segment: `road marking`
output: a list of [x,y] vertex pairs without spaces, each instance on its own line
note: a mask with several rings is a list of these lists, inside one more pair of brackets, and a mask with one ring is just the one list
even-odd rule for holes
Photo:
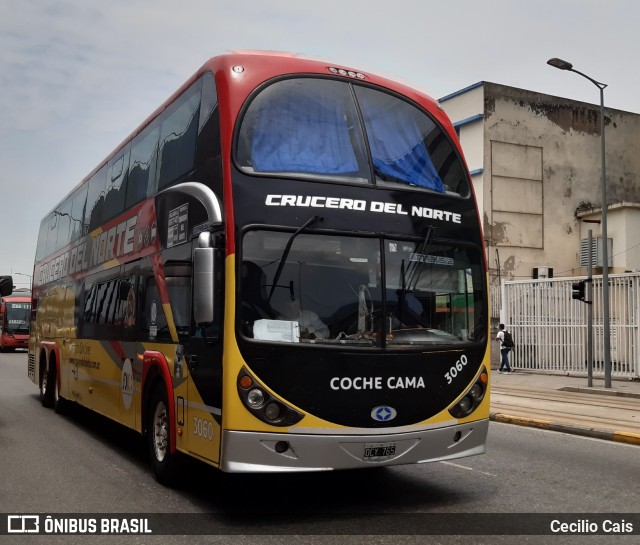
[[450,462],[445,461],[441,461],[440,463],[454,467],[471,471],[474,471],[488,476],[497,477],[498,475],[487,472],[482,471],[466,466]]

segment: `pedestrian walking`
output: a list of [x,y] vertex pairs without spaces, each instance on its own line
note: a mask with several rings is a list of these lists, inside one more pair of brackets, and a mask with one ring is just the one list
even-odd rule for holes
[[501,373],[503,372],[510,373],[511,369],[509,362],[509,353],[514,344],[511,333],[505,329],[505,325],[501,323],[499,326],[499,330],[495,339],[500,342],[500,351],[501,355],[500,366],[498,372]]

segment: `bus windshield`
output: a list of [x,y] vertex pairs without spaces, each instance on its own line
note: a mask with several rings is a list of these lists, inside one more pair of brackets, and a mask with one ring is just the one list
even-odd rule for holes
[[29,323],[30,303],[11,303],[7,302],[5,306],[6,310],[5,329],[8,332],[29,334]]
[[[240,305],[241,332],[247,337],[262,341],[307,342],[330,344],[355,344],[374,347],[393,346],[458,344],[477,341],[483,338],[482,277],[480,249],[467,246],[438,243],[437,239],[414,241],[386,238],[368,238],[302,233],[291,240],[292,233],[260,230],[245,233],[242,246]],[[289,245],[289,251],[282,252]]]
[[243,119],[239,134],[236,158],[241,169],[248,174],[273,175],[319,180],[330,180],[427,190],[463,196],[469,195],[469,185],[462,162],[442,129],[424,112],[409,102],[377,89],[335,80],[303,77],[277,81],[260,92],[250,104]]

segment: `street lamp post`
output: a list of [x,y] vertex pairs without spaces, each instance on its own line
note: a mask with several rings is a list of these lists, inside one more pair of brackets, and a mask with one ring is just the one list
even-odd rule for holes
[[565,70],[577,73],[590,81],[597,86],[600,92],[600,120],[601,142],[601,181],[602,203],[601,228],[603,243],[602,251],[603,265],[603,339],[605,374],[605,388],[611,388],[610,330],[609,310],[608,253],[607,222],[607,197],[606,178],[605,155],[605,122],[604,99],[604,90],[608,85],[600,82],[579,71],[574,69],[571,63],[558,58],[551,58],[546,63],[561,70]]
[[32,286],[32,275],[30,275],[23,273],[18,272],[14,272],[13,274],[23,276],[25,276],[29,278],[29,287],[31,290]]

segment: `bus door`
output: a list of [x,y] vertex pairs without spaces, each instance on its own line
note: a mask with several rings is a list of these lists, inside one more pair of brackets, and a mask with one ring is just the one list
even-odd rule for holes
[[[186,182],[168,188],[156,197],[157,222],[163,253],[164,272],[178,340],[175,346],[174,359],[174,390],[176,394],[176,424],[184,430],[178,445],[193,454],[215,464],[219,462],[221,434],[222,364],[222,335],[218,329],[222,321],[222,297],[214,297],[222,282],[214,282],[215,271],[221,271],[221,243],[205,226],[216,227],[222,225],[221,208],[216,195],[205,185],[193,182]],[[188,235],[198,227],[204,228],[188,245]],[[202,313],[205,304],[208,312]]]
[[187,416],[185,427],[189,435],[189,450],[213,462],[219,462],[221,430],[222,384],[222,356],[221,343],[213,340],[206,336],[207,332],[197,331],[195,335],[191,338],[185,354],[185,360],[189,370]]
[[[188,421],[185,425],[189,435],[189,450],[215,463],[219,463],[221,432],[222,389],[222,333],[220,325],[222,318],[222,297],[215,297],[213,316],[213,321],[199,325],[195,318],[191,336],[184,355],[184,360],[188,368],[189,377],[188,384]],[[193,298],[202,297],[198,283],[194,280]],[[194,266],[194,275],[198,274],[198,262]],[[213,277],[207,280],[213,288]],[[220,290],[213,289],[212,294]]]

